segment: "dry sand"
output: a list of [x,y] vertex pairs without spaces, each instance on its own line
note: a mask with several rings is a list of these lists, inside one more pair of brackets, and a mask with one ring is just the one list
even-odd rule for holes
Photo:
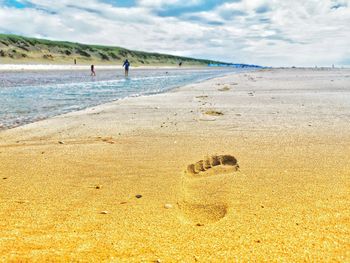
[[[126,99],[9,130],[0,132],[0,261],[51,261],[166,262],[233,262],[237,261],[296,262],[304,261],[321,262],[350,262],[350,194],[350,70],[284,70],[280,69],[233,75],[183,87],[164,94]],[[219,112],[223,114],[206,114],[206,112]]]

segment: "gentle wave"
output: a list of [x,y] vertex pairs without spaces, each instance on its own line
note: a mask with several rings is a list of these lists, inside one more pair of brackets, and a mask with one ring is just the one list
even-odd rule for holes
[[0,75],[0,129],[5,129],[14,127],[62,114],[83,109],[127,97],[131,97],[154,94],[164,92],[176,87],[224,75],[230,73],[237,72],[237,70],[229,69],[220,70],[216,69],[210,70],[206,69],[200,70],[180,70],[134,70],[130,78],[124,78],[121,74],[117,75],[112,71],[99,71],[97,78],[92,78],[85,72],[13,72]]

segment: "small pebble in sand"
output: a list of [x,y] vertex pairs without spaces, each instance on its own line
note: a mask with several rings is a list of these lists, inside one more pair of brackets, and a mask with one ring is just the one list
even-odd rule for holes
[[64,142],[62,141],[58,141],[59,144],[64,144]]
[[44,154],[46,152],[41,152],[41,154]]
[[165,203],[164,208],[169,209],[173,208],[174,207],[170,204],[166,204]]
[[158,259],[153,262],[157,263],[161,263],[161,261],[162,260]]
[[203,226],[205,225],[201,223],[197,223],[196,226]]
[[29,203],[29,201],[27,200],[18,200],[14,202],[17,202],[15,203],[24,204]]
[[6,177],[1,178],[4,180],[9,179]]
[[97,185],[96,184],[95,189],[101,189],[102,187],[102,185]]
[[110,212],[106,211],[101,211],[100,214],[108,214]]
[[140,197],[141,199],[142,195],[138,194],[134,196],[139,199]]

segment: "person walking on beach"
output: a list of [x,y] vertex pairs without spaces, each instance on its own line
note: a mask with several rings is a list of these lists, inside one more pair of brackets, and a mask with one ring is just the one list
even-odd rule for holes
[[95,69],[94,70],[94,65],[91,65],[91,76],[96,76]]
[[125,69],[125,77],[128,77],[128,73],[130,64],[127,58],[124,62],[123,66]]

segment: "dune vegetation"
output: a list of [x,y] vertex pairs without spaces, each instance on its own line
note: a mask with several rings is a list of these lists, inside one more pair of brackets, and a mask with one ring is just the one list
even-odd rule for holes
[[0,63],[32,63],[55,64],[75,64],[89,64],[93,63],[100,64],[110,64],[121,63],[126,57],[135,65],[176,65],[180,62],[186,65],[202,66],[215,63],[221,63],[221,62],[202,59],[198,59],[155,53],[130,50],[125,48],[108,46],[83,44],[63,41],[55,41],[25,37],[16,35],[0,34]]

